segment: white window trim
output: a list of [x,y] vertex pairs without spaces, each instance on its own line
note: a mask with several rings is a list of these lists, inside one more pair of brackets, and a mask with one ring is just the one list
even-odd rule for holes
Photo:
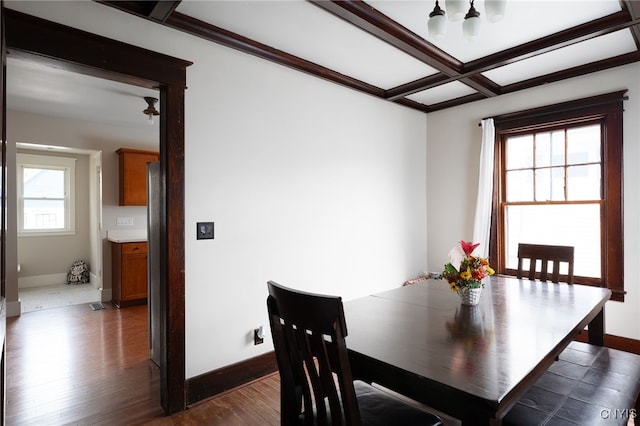
[[[76,158],[25,154],[18,153],[16,157],[17,159],[17,198],[18,220],[18,237],[39,236],[54,236],[75,235],[75,172]],[[23,193],[23,174],[21,171],[24,166],[40,168],[55,168],[65,170],[65,229],[36,230],[36,231],[24,230],[24,219],[23,208],[24,204]]]

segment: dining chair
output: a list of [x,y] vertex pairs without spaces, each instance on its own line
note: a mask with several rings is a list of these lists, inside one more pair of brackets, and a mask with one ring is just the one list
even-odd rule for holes
[[[563,281],[569,284],[573,284],[574,258],[574,247],[570,246],[532,244],[520,243],[518,246],[518,262],[517,277],[522,278],[526,272],[527,278],[531,280],[538,279],[545,282],[549,280],[554,283],[558,283],[560,279],[560,267],[563,262],[568,265],[568,272]],[[529,271],[524,271],[524,260],[529,260]],[[538,260],[541,264],[540,272],[536,271]],[[551,272],[549,272],[548,263],[552,263]]]
[[281,425],[392,425],[443,425],[440,418],[363,381],[353,379],[345,340],[347,330],[341,297],[331,296],[298,291],[269,281],[267,304],[272,335],[281,383]]
[[[593,425],[599,424],[628,425],[629,419],[640,414],[640,356],[636,354],[575,341],[570,343],[551,366],[520,399],[504,418],[503,425],[564,425],[568,424]],[[574,247],[568,246],[559,246],[520,243],[518,247],[518,279],[524,276],[531,280],[547,281],[549,279],[554,283],[561,283],[559,278],[566,278],[562,283],[573,284]],[[568,263],[568,273],[563,277],[559,273],[560,262]],[[525,271],[523,265],[523,259],[530,259],[529,271]],[[542,261],[540,271],[536,271],[536,261]],[[552,262],[552,270],[549,275],[548,262]]]

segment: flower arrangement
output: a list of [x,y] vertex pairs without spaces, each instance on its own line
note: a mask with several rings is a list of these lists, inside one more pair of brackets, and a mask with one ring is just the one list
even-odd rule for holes
[[[439,278],[447,280],[452,291],[457,292],[462,289],[466,288],[471,289],[484,287],[482,280],[488,275],[492,275],[496,272],[491,268],[487,259],[471,255],[477,246],[478,248],[479,243],[475,244],[461,240],[460,243],[462,250],[462,254],[456,247],[449,252],[450,262],[445,265],[445,268]],[[459,265],[459,269],[455,267],[454,264]]]

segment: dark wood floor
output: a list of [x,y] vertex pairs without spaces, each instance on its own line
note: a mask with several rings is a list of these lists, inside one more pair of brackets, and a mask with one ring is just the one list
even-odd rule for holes
[[246,386],[190,407],[187,411],[168,417],[164,416],[159,403],[159,369],[149,360],[147,306],[137,306],[118,310],[105,303],[105,310],[93,311],[88,304],[27,313],[7,320],[7,413],[6,425],[145,425],[279,425],[279,377],[275,374]]

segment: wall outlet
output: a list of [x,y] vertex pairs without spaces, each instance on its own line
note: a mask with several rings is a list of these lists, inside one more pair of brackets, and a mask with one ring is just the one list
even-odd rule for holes
[[134,218],[132,217],[117,217],[117,226],[134,226]]
[[263,326],[259,326],[258,328],[254,329],[254,345],[262,344],[264,341],[264,331]]

